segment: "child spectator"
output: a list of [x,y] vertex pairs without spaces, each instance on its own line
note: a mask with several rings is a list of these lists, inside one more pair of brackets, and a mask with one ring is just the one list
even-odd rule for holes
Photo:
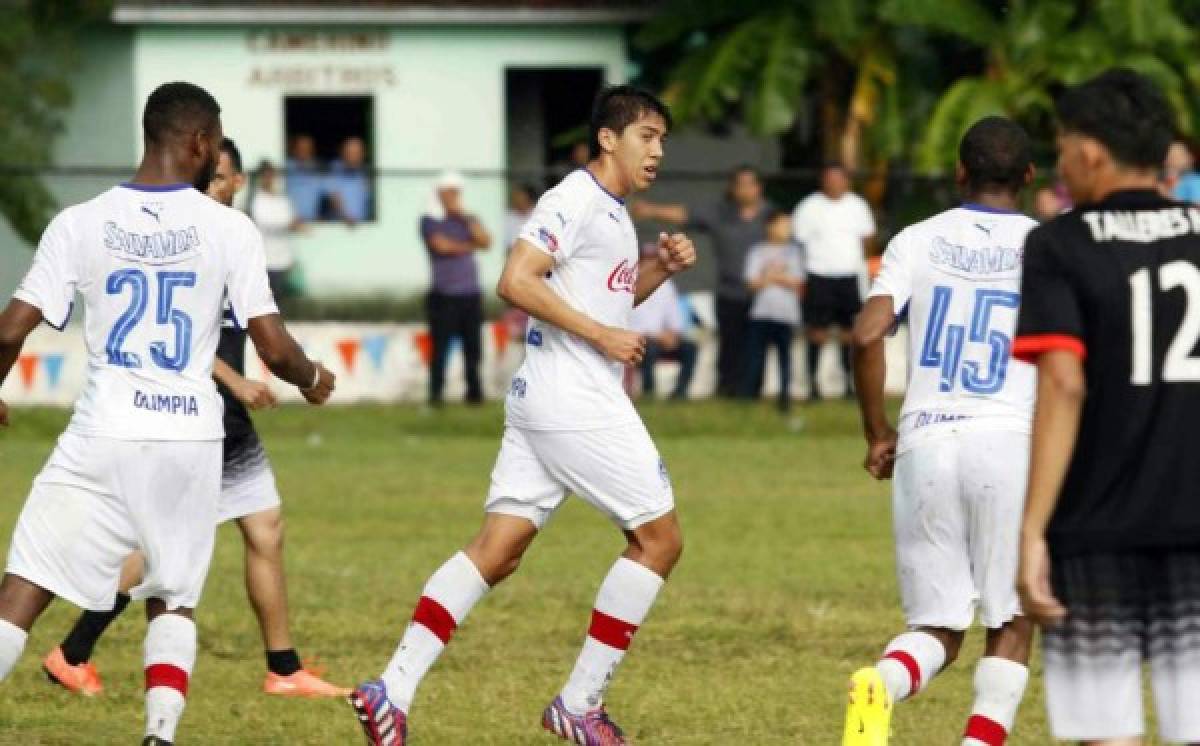
[[748,288],[753,295],[749,317],[746,345],[746,360],[740,393],[743,398],[755,398],[763,373],[768,345],[776,346],[780,373],[779,410],[786,412],[790,407],[791,350],[793,333],[801,318],[800,299],[805,287],[805,271],[801,248],[791,240],[791,218],[786,211],[774,210],[767,217],[766,230],[767,240],[752,247],[747,256],[744,276]]

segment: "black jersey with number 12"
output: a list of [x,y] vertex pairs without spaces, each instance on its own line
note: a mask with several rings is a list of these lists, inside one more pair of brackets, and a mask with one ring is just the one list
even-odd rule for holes
[[1200,209],[1163,198],[1153,191],[1121,191],[1094,205],[1081,206],[1033,230],[1026,240],[1021,306],[1013,355],[1032,362],[1043,352],[1054,349],[1070,350],[1085,360],[1087,391],[1076,448],[1047,536],[1055,555],[1161,548],[1200,547],[1200,452],[1194,439],[1200,423]]

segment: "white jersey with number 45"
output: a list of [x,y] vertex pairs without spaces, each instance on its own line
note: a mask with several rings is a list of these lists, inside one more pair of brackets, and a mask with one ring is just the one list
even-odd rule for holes
[[246,215],[222,205],[187,185],[156,187],[121,185],[61,212],[45,230],[31,268],[14,297],[40,309],[46,321],[60,329],[67,322],[76,290],[84,301],[88,380],[68,429],[84,435],[130,440],[209,440],[223,437],[223,406],[211,377],[224,300],[227,296],[235,320],[244,326],[248,318],[278,312],[267,282],[261,235]]
[[1025,215],[964,204],[902,230],[889,244],[870,296],[892,296],[899,317],[907,313],[910,337],[909,381],[899,425],[899,451],[904,452],[929,437],[975,429],[1030,431],[1037,373],[1033,367],[1010,357],[1016,323],[1025,236],[1037,223]]

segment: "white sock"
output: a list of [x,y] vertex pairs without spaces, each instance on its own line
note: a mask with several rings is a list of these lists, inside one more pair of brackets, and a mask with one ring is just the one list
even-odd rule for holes
[[582,715],[602,705],[605,692],[616,668],[625,655],[635,633],[646,617],[664,583],[663,578],[641,564],[625,558],[619,558],[613,566],[599,589],[588,634],[574,668],[561,694],[566,709],[577,715]]
[[23,652],[27,638],[27,632],[6,620],[0,619],[0,681],[6,679]]
[[410,709],[417,687],[474,605],[487,593],[489,587],[471,560],[461,550],[443,564],[428,580],[410,623],[400,644],[382,675],[389,699],[393,705],[406,712]]
[[899,702],[920,692],[945,664],[946,652],[941,642],[927,632],[911,631],[902,634],[892,640],[885,650],[884,656],[876,665],[894,702]]
[[144,646],[144,656],[146,683],[145,705],[146,709],[146,735],[173,742],[177,725],[184,709],[189,679],[196,660],[196,627],[192,620],[177,614],[166,613],[158,616],[148,624]]
[[1020,663],[999,657],[983,657],[977,665],[974,679],[975,699],[962,744],[964,746],[1002,746],[1013,726],[1029,676],[1028,668]]

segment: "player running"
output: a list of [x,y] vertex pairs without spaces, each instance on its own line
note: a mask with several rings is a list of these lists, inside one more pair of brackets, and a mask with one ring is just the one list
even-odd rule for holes
[[[956,177],[967,203],[904,229],[890,243],[868,301],[855,326],[855,375],[868,447],[865,468],[879,480],[895,476],[893,506],[898,576],[908,631],[891,640],[877,665],[857,671],[852,678],[843,743],[847,746],[879,746],[888,742],[892,704],[913,696],[958,655],[965,632],[977,614],[987,630],[985,654],[976,666],[974,702],[962,744],[970,746],[1004,744],[1026,687],[1032,626],[1020,613],[1015,587],[1019,523],[1027,469],[1035,374],[1032,366],[1009,360],[1017,313],[1024,238],[1035,222],[1016,212],[1019,191],[1032,180],[1031,147],[1026,133],[1008,118],[988,117],[971,126],[961,142]],[[882,340],[906,309],[910,322],[910,374],[897,436],[886,418],[884,394],[885,363]]]
[[670,480],[655,446],[621,385],[623,367],[641,362],[646,340],[627,328],[631,310],[669,277],[695,263],[694,245],[684,234],[660,235],[658,255],[640,260],[636,232],[624,205],[625,196],[647,188],[656,177],[671,119],[665,105],[647,92],[619,85],[598,94],[590,122],[591,161],[543,195],[510,254],[497,291],[506,301],[530,314],[526,359],[512,381],[507,401],[506,429],[491,480],[483,526],[476,537],[435,572],[426,585],[403,639],[381,678],[360,685],[351,696],[369,743],[379,746],[401,746],[406,742],[407,715],[418,685],[477,601],[514,571],[527,548],[569,491],[581,497],[615,522],[630,543],[600,587],[583,650],[565,687],[543,713],[543,727],[563,739],[584,746],[617,746],[627,742],[605,711],[603,694],[683,548]]
[[[266,694],[301,697],[346,696],[351,690],[333,686],[305,668],[291,642],[283,557],[283,524],[281,503],[272,469],[248,411],[276,405],[276,399],[266,384],[245,378],[246,331],[236,325],[227,303],[222,323],[213,371],[224,406],[223,469],[218,521],[236,520],[245,544],[245,586],[263,635],[268,670],[262,687]],[[71,691],[90,696],[103,692],[98,670],[90,660],[94,647],[113,620],[123,612],[130,600],[128,590],[141,579],[144,556],[136,551],[126,562],[112,610],[83,612],[63,642],[42,660],[45,671],[55,681]],[[241,156],[234,142],[226,137],[222,144],[217,168],[206,193],[228,208],[245,183]]]
[[1113,70],[1067,90],[1057,103],[1059,171],[1077,207],[1029,234],[1015,355],[1038,364],[1038,392],[1032,439],[1032,462],[1021,540],[1020,590],[1025,611],[1044,627],[1043,640],[1046,697],[1051,730],[1057,739],[1127,746],[1143,743],[1142,664],[1148,660],[1161,741],[1200,744],[1200,464],[1192,436],[1200,413],[1200,209],[1162,197],[1155,189],[1174,130],[1169,102],[1150,80],[1129,70]]
[[[191,617],[206,576],[215,537],[221,474],[222,405],[211,377],[222,307],[226,297],[234,319],[246,326],[260,356],[277,376],[298,386],[311,403],[323,403],[333,390],[333,374],[309,360],[284,328],[268,286],[261,236],[246,216],[203,196],[216,168],[222,136],[219,105],[205,90],[187,83],[167,83],[150,94],[143,113],[145,153],[133,180],[61,212],[45,230],[30,270],[0,318],[0,383],[8,374],[27,335],[43,320],[61,329],[67,322],[76,291],[83,297],[90,377],[71,421],[34,484],[15,529],[0,593],[0,680],[6,677],[20,656],[33,623],[56,595],[92,611],[111,607],[123,560],[137,549],[146,557],[143,581],[130,594],[146,601],[146,744],[170,744],[181,715],[196,654],[196,629]],[[7,424],[7,407],[0,401],[0,424]]]

